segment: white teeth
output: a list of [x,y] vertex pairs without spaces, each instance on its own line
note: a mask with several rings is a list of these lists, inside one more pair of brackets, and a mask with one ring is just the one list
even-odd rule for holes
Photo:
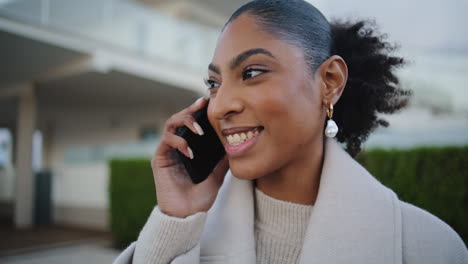
[[245,141],[247,138],[246,134],[245,133],[241,133],[240,136],[241,140]]
[[240,133],[229,135],[226,138],[229,144],[234,146],[242,143],[249,139],[250,139],[258,135],[260,131],[256,130],[254,131],[249,131],[246,133]]

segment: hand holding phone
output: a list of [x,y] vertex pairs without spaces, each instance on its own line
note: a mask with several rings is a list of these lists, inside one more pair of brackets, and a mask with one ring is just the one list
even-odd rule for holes
[[[209,123],[207,119],[199,118],[197,112],[205,107],[205,114],[208,103],[207,99],[201,99],[190,106],[175,114],[166,121],[162,138],[151,161],[151,165],[153,173],[156,189],[156,193],[159,209],[164,213],[171,216],[182,218],[192,215],[198,212],[205,212],[209,210],[213,204],[229,167],[228,161],[226,157],[215,155],[215,159],[221,158],[214,168],[211,168],[214,159],[210,158],[214,153],[210,150],[213,143],[213,135],[215,139],[219,141],[215,133],[211,135],[204,138],[209,133],[211,134],[210,129],[204,122]],[[180,156],[181,155],[190,160],[190,164],[193,162],[195,169],[187,169]],[[189,130],[192,134],[185,132],[186,138],[176,135],[177,131],[184,127]],[[194,124],[200,122],[204,133],[200,137]],[[201,164],[208,161],[211,165],[207,167]],[[200,140],[203,141],[208,139],[208,143],[199,142],[195,143]],[[211,171],[206,178],[205,171]],[[202,163],[194,163],[199,159]],[[199,151],[197,146],[201,146],[201,151]],[[204,171],[199,175],[197,171]],[[193,153],[190,153],[193,146]],[[188,158],[193,155],[193,159]],[[198,185],[193,183],[198,181]],[[207,143],[210,147],[206,147]]]
[[220,141],[216,133],[209,122],[207,115],[207,111],[208,103],[206,106],[194,113],[193,116],[196,122],[200,125],[204,132],[203,136],[194,133],[186,126],[182,127],[177,130],[176,134],[186,140],[194,155],[192,160],[179,151],[177,151],[178,156],[188,173],[193,183],[197,184],[205,180],[222,158],[224,157],[225,153],[224,147]]

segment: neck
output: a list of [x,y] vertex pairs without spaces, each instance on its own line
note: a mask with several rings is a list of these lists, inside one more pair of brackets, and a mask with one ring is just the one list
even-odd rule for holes
[[313,205],[317,197],[319,186],[323,160],[324,140],[321,139],[309,144],[309,147],[305,148],[305,153],[301,152],[293,161],[282,168],[272,173],[258,179],[255,182],[256,187],[264,193],[274,198],[295,203],[309,205]]

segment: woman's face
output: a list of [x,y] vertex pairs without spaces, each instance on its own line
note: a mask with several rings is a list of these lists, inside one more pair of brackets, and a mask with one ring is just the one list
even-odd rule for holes
[[255,179],[276,172],[304,161],[308,155],[321,146],[323,125],[325,116],[319,86],[319,78],[312,76],[301,51],[294,46],[274,37],[258,26],[250,15],[243,14],[229,24],[224,30],[219,38],[212,62],[209,67],[207,82],[211,88],[208,115],[210,121],[225,147],[229,159],[230,169],[236,177],[244,179]]

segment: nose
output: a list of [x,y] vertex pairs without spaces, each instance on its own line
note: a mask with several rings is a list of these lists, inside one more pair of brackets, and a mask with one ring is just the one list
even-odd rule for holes
[[223,86],[218,89],[215,97],[210,100],[210,105],[212,117],[218,120],[228,119],[240,113],[244,110],[244,104],[239,94],[234,87]]

